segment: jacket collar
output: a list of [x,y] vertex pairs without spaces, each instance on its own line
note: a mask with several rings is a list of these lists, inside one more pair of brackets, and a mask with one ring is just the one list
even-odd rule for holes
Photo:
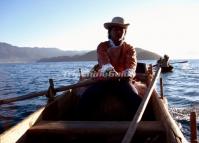
[[124,42],[124,40],[122,40],[119,46],[116,46],[112,40],[110,38],[109,41],[110,48],[117,48],[121,46]]

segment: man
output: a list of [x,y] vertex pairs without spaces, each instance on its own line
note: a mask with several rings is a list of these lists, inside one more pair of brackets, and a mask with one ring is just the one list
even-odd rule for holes
[[103,42],[99,44],[98,49],[97,47],[98,62],[101,68],[101,72],[105,74],[108,70],[109,71],[115,72],[115,74],[126,76],[133,78],[135,75],[135,73],[137,62],[135,49],[124,41],[127,30],[127,28],[129,24],[125,24],[123,18],[119,17],[114,17],[111,22],[105,23],[104,26],[108,31],[108,41]]
[[[132,80],[135,76],[136,65],[137,65],[136,53],[135,49],[124,41],[127,30],[129,24],[125,24],[123,17],[114,17],[111,22],[105,23],[104,26],[108,31],[108,41],[102,42],[98,45],[97,49],[98,63],[100,67],[100,72],[107,77],[107,73],[111,73],[117,76],[121,76],[119,80],[105,80],[102,82],[97,83],[88,88],[83,94],[80,101],[78,108],[79,115],[80,119],[85,120],[92,120],[90,119],[96,120],[94,114],[99,111],[95,110],[100,107],[104,100],[103,99],[110,95],[117,99],[116,103],[119,101],[118,107],[113,107],[115,104],[110,100],[109,107],[106,108],[107,104],[105,105],[106,109],[102,112],[101,116],[97,115],[97,119],[106,120],[125,120],[132,119],[142,99],[137,93],[137,91],[132,84]],[[111,111],[107,114],[107,110],[111,109]],[[122,115],[125,111],[126,113],[124,116]],[[112,115],[114,111],[116,114]],[[119,110],[122,108],[124,110]]]
[[165,67],[169,67],[169,56],[168,55],[164,55],[164,59],[162,61],[162,65],[160,66]]

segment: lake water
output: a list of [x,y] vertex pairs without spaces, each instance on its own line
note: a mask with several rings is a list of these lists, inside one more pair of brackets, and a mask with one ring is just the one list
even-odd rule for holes
[[[47,90],[49,85],[48,80],[50,78],[54,80],[55,87],[72,84],[77,82],[79,78],[79,68],[81,68],[82,73],[86,73],[97,63],[94,61],[90,62],[61,62],[38,63],[16,64],[0,64],[0,99],[9,98],[24,95],[28,93],[36,91]],[[163,81],[164,87],[164,95],[167,97],[170,111],[173,115],[176,120],[182,128],[183,131],[188,139],[189,141],[189,115],[192,110],[196,111],[199,117],[199,60],[188,60],[188,63],[179,63],[173,64],[174,68],[174,71],[170,73],[162,74]],[[0,105],[0,132],[15,124],[33,112],[40,107],[44,106],[47,100],[46,97],[39,97],[27,100],[8,104],[4,105]],[[140,61],[150,64],[155,64],[155,61]],[[197,118],[198,135],[199,133],[199,122]],[[174,60],[173,63],[178,62],[183,60]]]

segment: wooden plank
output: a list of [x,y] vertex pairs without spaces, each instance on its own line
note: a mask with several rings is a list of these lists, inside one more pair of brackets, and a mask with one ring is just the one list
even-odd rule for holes
[[[55,134],[74,135],[91,135],[91,134],[95,135],[97,134],[109,136],[110,135],[116,134],[120,134],[125,133],[130,123],[130,121],[43,121],[29,129],[29,134]],[[156,133],[164,132],[161,122],[157,121],[143,121],[139,123],[138,128],[138,132],[145,133],[153,134]]]
[[142,100],[142,101],[132,121],[122,141],[122,143],[130,143],[136,131],[136,129],[139,123],[140,122],[145,110],[149,100],[151,96],[158,78],[161,72],[161,68],[159,66],[158,68],[153,78],[153,79],[150,84],[149,87],[148,87],[143,99]]
[[3,104],[7,104],[12,102],[24,100],[37,97],[40,96],[42,96],[46,94],[48,92],[46,91],[42,91],[38,92],[34,92],[24,95],[16,97],[14,97],[6,99],[0,99],[0,105]]
[[163,81],[161,76],[160,81],[160,95],[163,100],[164,93],[163,88]]
[[44,109],[44,107],[40,109],[35,112],[26,118],[21,122],[9,129],[0,135],[0,143],[14,143],[18,141],[31,126],[32,128],[32,125],[34,125],[36,121],[37,121],[41,114]]
[[193,112],[193,110],[190,114],[190,122],[191,136],[191,143],[198,143],[197,138],[197,124],[196,121],[197,123],[196,119],[197,117],[196,116],[196,112]]

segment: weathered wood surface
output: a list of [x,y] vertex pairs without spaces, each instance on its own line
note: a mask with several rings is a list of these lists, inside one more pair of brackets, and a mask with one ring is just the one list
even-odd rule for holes
[[[29,134],[40,134],[44,133],[46,134],[51,133],[62,134],[70,136],[71,135],[91,135],[102,134],[107,136],[115,134],[124,134],[128,127],[130,123],[130,121],[43,121],[29,129]],[[157,121],[143,121],[139,123],[137,131],[139,133],[155,134],[164,132],[164,129],[161,122]]]
[[198,143],[199,141],[197,139],[197,125],[196,120],[197,116],[196,118],[196,112],[191,112],[190,115],[190,122],[191,136],[191,143]]
[[0,143],[14,143],[18,141],[24,134],[29,128],[33,126],[40,116],[42,112],[44,109],[44,107],[38,110],[37,111],[26,118],[21,122],[11,128],[0,135]]

